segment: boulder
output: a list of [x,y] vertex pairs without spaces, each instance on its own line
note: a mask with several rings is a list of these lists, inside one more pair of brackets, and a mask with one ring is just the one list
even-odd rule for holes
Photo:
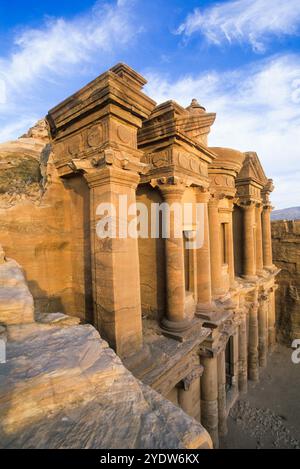
[[[32,296],[25,281],[23,271],[17,262],[11,259],[4,260],[4,253],[2,258],[0,251],[0,324],[8,325],[32,323],[34,320],[34,304]],[[3,261],[1,264],[1,257]]]
[[93,327],[89,325],[78,325],[61,328],[50,324],[32,324],[28,325],[8,327],[7,363],[0,366],[0,447],[5,448],[96,448],[100,449],[115,448],[211,448],[211,439],[200,423],[192,419],[179,408],[136,379],[124,366],[121,361]]

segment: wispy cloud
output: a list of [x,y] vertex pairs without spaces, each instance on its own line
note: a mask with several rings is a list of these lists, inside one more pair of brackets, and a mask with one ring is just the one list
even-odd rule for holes
[[[0,57],[0,123],[9,129],[18,128],[17,120],[31,124],[31,117],[38,118],[36,114],[42,106],[37,103],[44,101],[45,106],[49,94],[64,81],[64,87],[70,77],[77,77],[87,68],[99,64],[99,71],[105,69],[109,61],[115,52],[119,53],[126,48],[139,31],[132,18],[132,4],[135,0],[119,0],[108,3],[96,2],[93,8],[84,14],[73,19],[55,18],[46,19],[40,28],[22,30],[15,36],[12,53],[5,57]],[[30,111],[34,108],[35,112]]]
[[300,4],[299,0],[235,0],[213,5],[207,8],[198,8],[188,15],[184,22],[178,28],[177,33],[190,36],[194,33],[200,33],[206,38],[208,42],[218,45],[237,42],[244,43],[249,43],[254,51],[259,52],[263,52],[267,46],[268,42],[271,37],[293,35],[299,33],[300,28]]
[[[300,57],[292,55],[274,57],[265,61],[257,62],[241,69],[230,72],[222,73],[212,72],[197,76],[187,75],[174,82],[170,78],[154,73],[147,75],[149,82],[147,86],[147,92],[156,100],[160,102],[170,99],[175,99],[186,107],[194,96],[210,111],[217,112],[217,120],[211,131],[210,146],[225,146],[246,151],[257,151],[269,177],[274,177],[277,187],[273,200],[279,208],[289,205],[300,205],[300,187],[299,183],[300,169]],[[287,188],[286,180],[291,189]]]

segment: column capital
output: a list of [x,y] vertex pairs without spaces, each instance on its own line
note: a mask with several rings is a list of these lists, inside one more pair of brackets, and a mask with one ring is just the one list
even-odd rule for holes
[[151,182],[152,187],[158,187],[161,193],[166,201],[181,202],[182,197],[186,189],[190,185],[187,180],[181,178],[175,177],[170,177],[168,178],[165,177],[157,179],[152,179]]
[[215,192],[211,192],[210,195],[209,201],[208,202],[209,206],[218,206],[220,200],[219,196]]
[[253,210],[256,206],[256,201],[250,200],[243,202],[240,203],[240,207],[244,210],[246,211],[249,210]]
[[250,311],[254,312],[257,312],[259,307],[259,301],[254,301],[256,302],[251,303],[249,307],[249,311],[252,312]]
[[137,173],[130,171],[126,171],[118,168],[112,167],[105,167],[97,169],[84,173],[84,177],[89,187],[92,188],[106,185],[110,183],[113,183],[135,189],[140,181],[140,177]]
[[201,365],[197,365],[182,381],[182,383],[184,390],[188,390],[189,389],[191,384],[198,378],[201,377],[204,371],[204,367]]
[[196,199],[198,203],[208,203],[211,199],[211,194],[208,189],[204,189],[201,187],[197,187],[195,192],[196,194]]
[[265,292],[261,293],[261,294],[259,298],[260,302],[267,302],[269,300],[269,296],[268,292]]
[[228,198],[228,210],[233,212],[235,203],[235,199],[233,198]]

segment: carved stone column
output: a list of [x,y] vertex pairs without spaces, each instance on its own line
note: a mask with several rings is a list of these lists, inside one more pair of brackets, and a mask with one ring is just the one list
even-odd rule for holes
[[275,313],[275,289],[273,286],[270,291],[269,297],[269,301],[268,322],[268,338],[269,350],[272,352],[274,349],[276,343],[275,322],[276,318]]
[[256,271],[257,275],[261,275],[263,271],[263,254],[262,235],[262,224],[261,220],[262,212],[262,207],[259,203],[256,206]]
[[259,305],[257,299],[257,293],[253,302],[250,306],[249,317],[249,332],[248,355],[248,376],[250,380],[257,381],[259,380],[259,372],[258,349],[258,309]]
[[199,365],[181,382],[181,386],[178,390],[178,401],[181,408],[189,415],[199,421],[200,421],[200,398],[201,394],[200,387],[200,377],[203,372],[203,366]]
[[[141,91],[147,81],[128,66],[120,63],[110,69],[49,111],[47,118],[53,151],[53,158],[58,174],[61,178],[70,178],[84,176],[90,188],[90,226],[85,226],[86,233],[90,227],[91,248],[83,256],[90,254],[92,271],[94,314],[95,325],[120,356],[125,357],[140,351],[142,339],[139,263],[137,237],[129,235],[122,236],[118,229],[120,220],[117,212],[110,215],[117,228],[115,235],[99,236],[99,226],[106,216],[99,208],[105,205],[118,212],[121,196],[127,199],[128,207],[136,203],[136,187],[140,180],[139,174],[144,171],[145,166],[141,161],[143,154],[137,147],[137,133],[145,119],[151,115],[156,103]],[[127,219],[127,214],[122,212],[119,217]],[[76,270],[76,256],[74,252],[74,267]],[[135,228],[136,220],[129,226]],[[78,269],[82,266],[79,257]],[[76,292],[76,282],[72,286]]]
[[204,372],[201,381],[201,423],[209,433],[212,439],[215,448],[218,448],[219,444],[218,427],[218,380],[217,361],[217,357],[207,357],[201,356],[201,362],[204,367]]
[[203,216],[203,220],[199,220],[199,222],[203,222],[203,244],[197,251],[197,312],[199,313],[213,309],[212,308],[212,300],[211,277],[211,269],[210,246],[209,231],[208,208],[208,202],[210,198],[210,194],[201,190],[200,188],[197,188],[196,195],[196,199],[197,203],[201,203],[204,205]]
[[[130,236],[122,238],[119,235],[119,218],[112,220],[116,225],[116,237],[99,238],[96,232],[99,221],[98,208],[101,204],[113,204],[118,215],[120,195],[127,196],[128,206],[136,201],[136,188],[139,181],[138,174],[112,167],[106,167],[84,175],[90,188],[90,221],[91,243],[92,274],[95,322],[99,331],[120,356],[127,356],[139,350],[142,345],[142,334],[140,288],[138,241]],[[120,214],[124,218],[128,214]]]
[[211,271],[211,278],[212,294],[214,298],[224,293],[224,290],[222,282],[222,274],[221,270],[222,264],[221,257],[220,234],[220,223],[218,209],[218,198],[213,197],[209,202],[208,206],[209,222],[210,244]]
[[259,356],[259,363],[260,367],[265,367],[267,363],[267,326],[268,304],[268,296],[264,293],[260,298],[260,303],[258,311],[258,318],[259,340],[258,346]]
[[232,390],[235,395],[238,395],[239,387],[238,380],[239,382],[239,339],[238,330],[235,330],[235,331],[232,337],[233,348],[232,367],[232,376],[231,380],[232,386]]
[[190,320],[185,317],[185,283],[184,264],[183,235],[182,226],[177,225],[183,222],[176,215],[176,210],[172,210],[172,204],[181,204],[182,197],[185,189],[183,184],[174,182],[174,184],[167,183],[158,185],[164,199],[164,202],[168,204],[170,210],[163,213],[165,214],[169,213],[169,227],[169,231],[168,236],[165,240],[166,274],[167,300],[167,308],[166,317],[163,318],[162,323],[163,328],[171,332],[182,332],[190,327]]
[[246,393],[248,387],[247,383],[248,379],[247,360],[248,341],[247,340],[247,326],[246,315],[243,310],[239,327],[239,380],[238,378],[239,391],[242,393]]
[[255,223],[255,206],[253,202],[248,203],[250,204],[243,204],[242,206],[244,218],[243,235],[244,253],[243,257],[244,261],[243,276],[247,279],[252,280],[256,278],[256,270],[255,247],[254,229]]
[[232,219],[233,207],[233,201],[231,200],[229,201],[230,205],[230,220],[226,227],[227,228],[226,233],[227,237],[226,241],[227,245],[226,244],[228,263],[228,267],[230,286],[232,289],[235,285],[235,275],[234,254],[233,232],[233,223]]
[[263,247],[263,265],[266,270],[272,270],[274,267],[272,257],[272,249],[271,226],[271,216],[272,206],[269,204],[263,206],[262,219],[262,225]]
[[225,356],[225,352],[223,349],[218,355],[217,361],[218,373],[218,418],[219,436],[223,436],[227,434],[227,423],[226,400],[226,377]]

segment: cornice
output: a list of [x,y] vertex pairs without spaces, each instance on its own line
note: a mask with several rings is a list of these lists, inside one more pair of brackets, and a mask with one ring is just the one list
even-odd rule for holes
[[124,74],[118,75],[113,69],[104,73],[74,94],[50,110],[47,116],[47,120],[49,124],[51,137],[54,138],[60,130],[75,123],[78,120],[110,104],[115,104],[134,116],[142,120],[149,116],[157,103],[140,91],[137,86],[129,86],[128,79],[124,78]]

